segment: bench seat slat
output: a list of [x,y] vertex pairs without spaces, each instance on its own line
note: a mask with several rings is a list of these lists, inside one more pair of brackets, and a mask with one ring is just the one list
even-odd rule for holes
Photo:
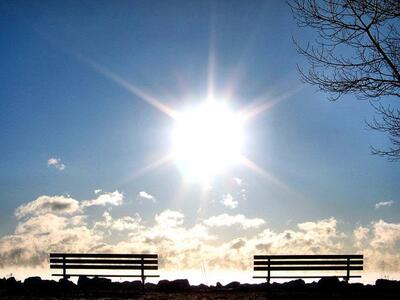
[[159,257],[158,256],[157,254],[112,254],[96,253],[92,254],[84,253],[50,253],[50,258],[63,257],[70,257],[97,258],[151,258],[155,259]]
[[[68,269],[102,269],[123,270],[158,270],[158,266],[156,265],[152,265],[146,266],[148,265],[141,266],[133,265],[129,266],[125,265],[91,265],[85,264],[87,265],[66,265],[65,268]],[[51,270],[52,269],[62,269],[65,267],[62,265],[50,265]]]
[[344,271],[349,269],[350,270],[363,270],[363,266],[350,266],[349,268],[346,266],[288,266],[270,267],[266,267],[262,266],[264,267],[254,267],[254,271],[269,271],[267,270],[274,271],[330,271],[328,270],[335,271]]
[[[254,265],[347,265],[347,260],[270,260],[268,263],[268,260],[256,260],[255,262],[254,260]],[[360,260],[350,260],[349,263],[351,265],[362,265],[364,261]]]
[[254,260],[261,259],[348,259],[346,258],[355,259],[363,259],[363,255],[254,255]]
[[[141,264],[142,260],[138,259],[72,259],[66,258],[65,260],[61,258],[51,258],[50,260],[50,264],[57,264],[57,263],[61,264],[65,262],[67,264],[76,264],[74,263],[83,264],[87,263],[92,264],[128,264],[130,265]],[[143,260],[143,263],[146,265],[158,264],[158,260],[156,259],[146,259],[148,260]]]

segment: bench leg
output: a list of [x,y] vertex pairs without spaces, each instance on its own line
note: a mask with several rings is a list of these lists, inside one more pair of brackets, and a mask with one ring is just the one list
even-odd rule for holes
[[144,268],[144,258],[141,258],[141,273],[142,285],[142,289],[144,293],[145,287],[145,283]]

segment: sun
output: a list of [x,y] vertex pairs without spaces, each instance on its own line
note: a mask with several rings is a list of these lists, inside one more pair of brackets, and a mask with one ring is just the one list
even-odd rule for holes
[[172,157],[182,173],[184,178],[193,181],[203,183],[209,183],[215,176],[225,172],[235,165],[239,163],[243,144],[243,119],[239,113],[232,111],[227,105],[225,101],[208,100],[197,106],[181,112],[175,117],[175,124],[172,134]]

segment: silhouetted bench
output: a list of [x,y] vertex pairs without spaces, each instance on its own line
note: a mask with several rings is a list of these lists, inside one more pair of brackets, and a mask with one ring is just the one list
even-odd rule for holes
[[[151,275],[145,274],[145,270],[158,270],[158,254],[92,254],[70,253],[50,253],[50,268],[63,270],[61,274],[52,274],[52,276],[60,276],[66,279],[72,276],[86,276],[109,277],[140,277],[144,287],[145,279],[151,277],[159,277],[159,275]],[[67,273],[67,270],[129,270],[127,271],[135,270],[139,270],[141,274],[87,274]]]
[[[253,278],[266,278],[269,284],[271,278],[318,278],[335,276],[340,278],[344,278],[347,282],[351,278],[359,278],[362,276],[356,275],[350,275],[350,271],[363,270],[363,255],[254,255],[254,271],[267,271],[267,276],[253,276]],[[324,275],[318,276],[301,276],[271,276],[271,271],[283,271],[287,272],[298,271],[346,271],[346,275],[332,275],[328,276]]]

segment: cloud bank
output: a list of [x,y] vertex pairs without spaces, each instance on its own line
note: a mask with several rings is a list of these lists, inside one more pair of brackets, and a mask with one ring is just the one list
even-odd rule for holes
[[[160,254],[160,267],[165,270],[201,269],[206,267],[208,271],[221,269],[242,270],[252,270],[252,255],[265,253],[274,254],[292,254],[363,253],[365,257],[365,271],[400,272],[400,250],[400,223],[390,223],[380,220],[355,228],[351,234],[343,232],[334,217],[298,223],[293,228],[279,231],[271,230],[264,219],[255,217],[248,217],[242,214],[221,214],[198,219],[189,223],[183,212],[167,209],[155,214],[153,218],[144,221],[136,212],[115,216],[106,207],[123,204],[123,194],[117,191],[98,195],[93,199],[79,201],[67,196],[42,196],[17,208],[15,213],[18,223],[13,233],[0,238],[0,267],[33,267],[37,266],[48,267],[48,252],[117,252],[121,253],[154,252]],[[103,214],[96,217],[87,208],[93,206],[105,207]],[[226,234],[227,229],[231,234]]]

